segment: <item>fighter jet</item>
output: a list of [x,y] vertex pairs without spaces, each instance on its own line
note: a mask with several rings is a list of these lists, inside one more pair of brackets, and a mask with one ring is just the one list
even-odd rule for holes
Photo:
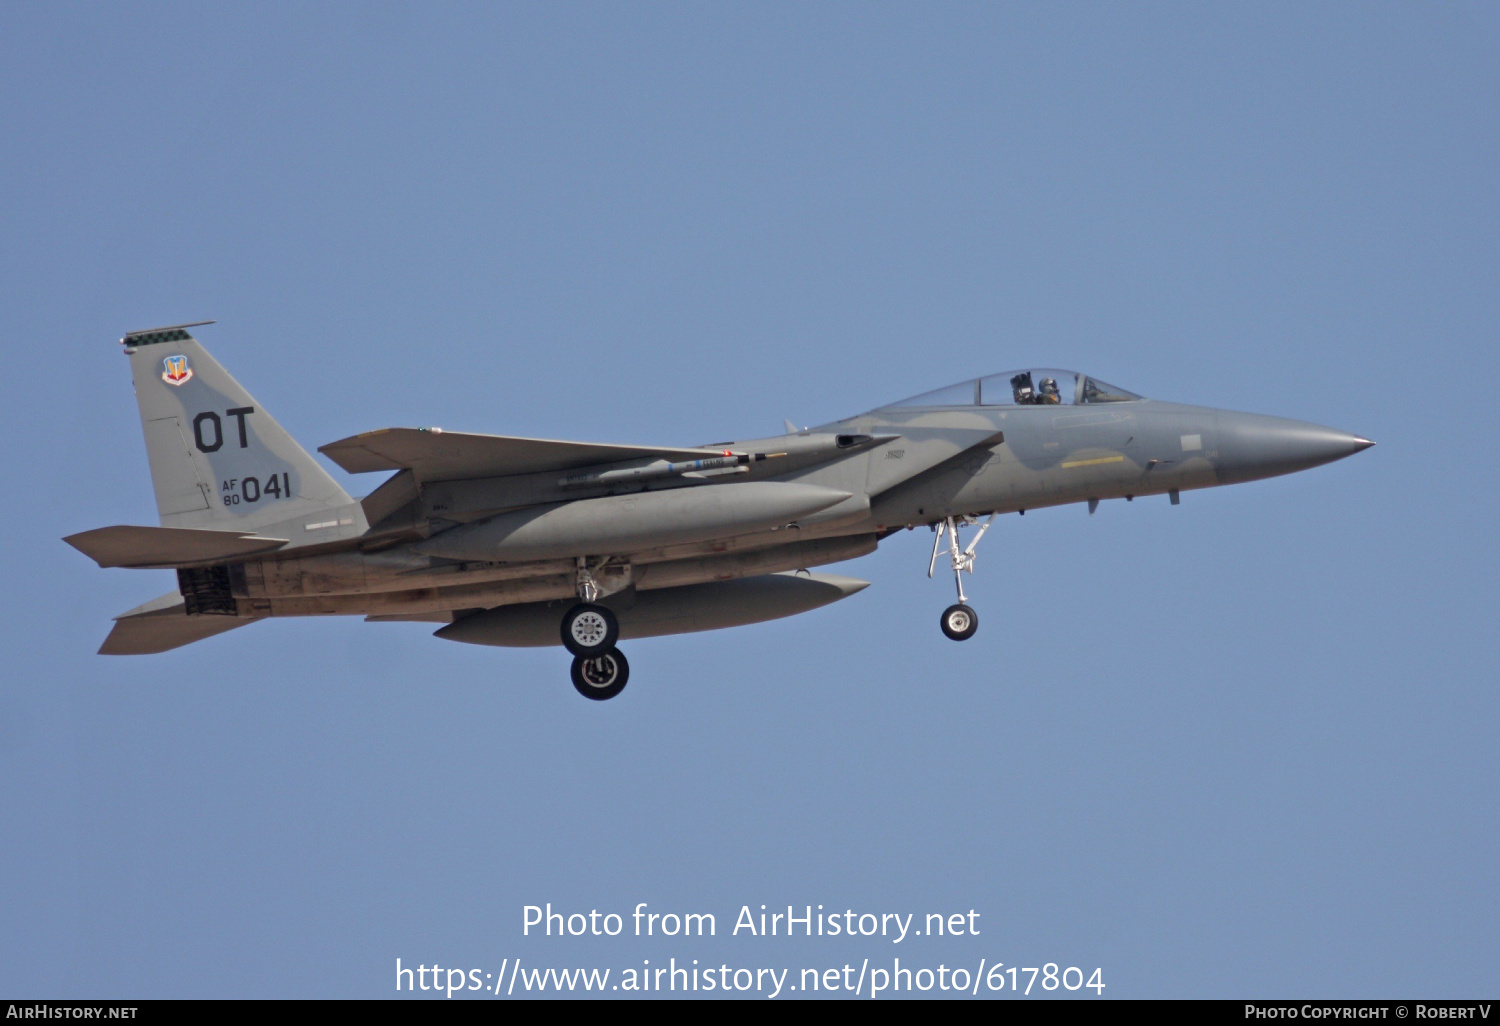
[[927,576],[943,561],[956,580],[957,601],[940,614],[941,631],[956,642],[974,637],[979,619],[964,590],[980,541],[999,515],[1064,504],[1163,495],[1287,474],[1341,459],[1374,444],[1361,436],[1305,422],[1152,400],[1075,371],[1027,369],[972,379],[822,425],[762,438],[681,447],[591,443],[410,428],[385,428],[331,442],[317,450],[348,473],[391,475],[356,501],[214,360],[189,330],[210,321],[129,333],[120,341],[130,362],[161,526],[110,526],[64,538],[103,567],[175,569],[178,589],[118,616],[99,652],[113,655],[163,652],[270,617],[362,615],[369,621],[433,621],[439,639],[494,646],[563,646],[573,657],[570,677],[580,694],[598,701],[620,694],[630,675],[620,641],[744,625],[805,612],[854,595],[869,582],[809,569],[864,556],[894,532],[926,526],[935,534]]

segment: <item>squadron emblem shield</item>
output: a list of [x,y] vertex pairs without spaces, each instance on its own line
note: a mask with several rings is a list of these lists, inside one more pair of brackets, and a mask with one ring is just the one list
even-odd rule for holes
[[163,381],[170,385],[180,386],[192,378],[193,372],[189,365],[186,357],[182,355],[175,355],[164,358],[164,370],[161,376]]

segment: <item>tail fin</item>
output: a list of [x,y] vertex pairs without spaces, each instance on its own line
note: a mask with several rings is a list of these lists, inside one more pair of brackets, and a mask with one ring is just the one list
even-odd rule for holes
[[364,531],[363,514],[337,482],[214,360],[188,330],[198,323],[130,333],[121,340],[130,361],[161,523],[163,527],[249,530],[287,523],[310,530],[326,526],[339,528],[317,535],[320,542]]

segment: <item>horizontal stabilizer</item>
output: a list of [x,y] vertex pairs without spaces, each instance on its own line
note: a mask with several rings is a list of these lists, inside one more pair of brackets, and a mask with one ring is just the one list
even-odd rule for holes
[[268,538],[235,531],[119,525],[91,530],[69,536],[63,540],[96,561],[101,567],[169,568],[230,561],[278,549],[288,544],[288,539]]
[[99,650],[99,654],[114,655],[155,654],[183,646],[256,621],[252,619],[215,615],[187,615],[181,594],[170,593],[117,617],[115,625]]
[[422,483],[558,471],[644,458],[661,458],[677,461],[723,455],[719,450],[616,445],[441,431],[437,429],[390,428],[368,432],[324,445],[318,450],[347,472],[356,473],[410,469]]

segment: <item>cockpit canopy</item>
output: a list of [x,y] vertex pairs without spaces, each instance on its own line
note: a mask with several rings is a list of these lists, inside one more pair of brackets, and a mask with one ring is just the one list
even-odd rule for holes
[[890,407],[907,407],[1098,404],[1141,400],[1140,396],[1085,375],[1066,370],[1041,368],[1007,372],[963,382],[925,393],[894,403]]

